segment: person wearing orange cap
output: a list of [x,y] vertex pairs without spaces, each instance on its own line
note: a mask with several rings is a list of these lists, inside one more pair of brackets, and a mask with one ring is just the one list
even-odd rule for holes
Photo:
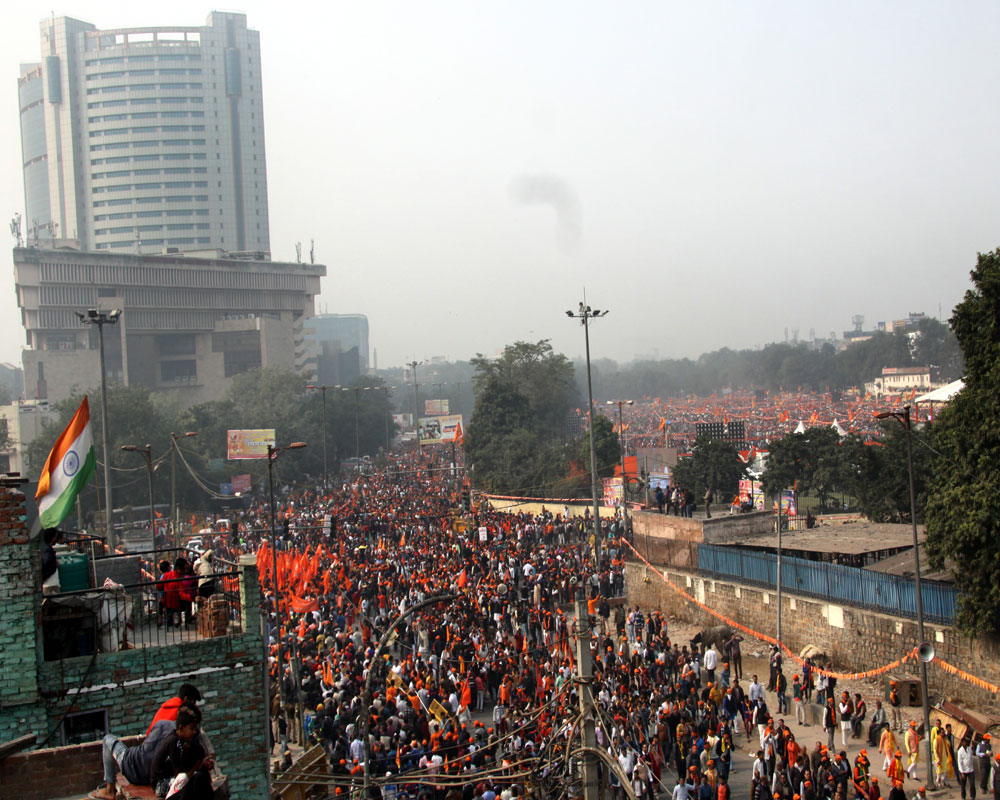
[[985,732],[976,746],[976,754],[979,761],[981,776],[980,789],[985,795],[987,788],[991,767],[993,759],[992,756],[991,735]]
[[887,770],[887,774],[889,779],[894,782],[898,781],[902,783],[904,772],[902,758],[902,752],[897,749],[894,752]]
[[835,733],[837,726],[838,718],[834,698],[829,697],[824,708],[823,715],[823,725],[828,737],[828,747],[832,749],[835,744]]
[[888,800],[906,800],[906,796],[903,787],[903,782],[900,778],[893,781],[891,790],[888,796]]
[[846,748],[848,735],[852,727],[852,720],[854,708],[853,702],[848,691],[843,691],[838,706],[840,714],[842,746]]
[[803,726],[807,726],[805,714],[805,695],[803,683],[799,674],[796,674],[793,679],[793,700],[795,708],[796,721]]
[[915,721],[910,721],[909,726],[904,738],[904,742],[907,753],[907,767],[906,771],[908,776],[915,780],[917,777],[917,766],[919,762],[919,743],[920,739]]
[[885,727],[881,734],[879,744],[879,750],[884,756],[883,771],[887,773],[889,766],[898,747],[892,727]]

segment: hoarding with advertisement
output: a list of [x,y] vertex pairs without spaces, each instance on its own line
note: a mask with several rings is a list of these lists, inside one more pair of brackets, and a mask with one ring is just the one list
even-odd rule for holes
[[231,483],[234,492],[244,493],[245,492],[249,492],[251,488],[251,477],[248,473],[243,475],[236,475],[232,476]]
[[444,399],[425,399],[425,415],[432,416],[449,415],[449,399]]
[[395,413],[391,415],[393,423],[401,430],[409,429],[413,427],[413,415],[409,413]]
[[249,430],[227,430],[227,456],[229,460],[266,459],[269,445],[273,447],[275,443],[275,429],[251,429]]
[[422,418],[418,419],[418,431],[419,441],[421,445],[429,444],[450,443],[455,440],[459,427],[463,425],[462,415],[449,415]]
[[622,488],[622,481],[619,476],[614,478],[607,478],[603,479],[603,505],[607,507],[616,507],[621,505],[623,493]]
[[759,510],[764,510],[765,504],[764,495],[762,489],[762,484],[758,481],[743,479],[739,481],[739,497],[742,506],[752,502],[754,509]]

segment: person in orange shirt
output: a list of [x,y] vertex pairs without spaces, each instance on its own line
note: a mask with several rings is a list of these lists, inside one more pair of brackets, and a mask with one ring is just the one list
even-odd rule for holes
[[902,753],[900,750],[896,750],[890,763],[887,772],[889,779],[893,782],[897,781],[902,782],[904,777],[904,770],[902,760]]

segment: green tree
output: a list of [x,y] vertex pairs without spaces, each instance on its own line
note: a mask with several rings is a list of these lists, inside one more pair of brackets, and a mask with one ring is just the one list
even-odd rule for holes
[[949,382],[958,379],[964,374],[965,364],[957,338],[948,326],[936,319],[927,316],[918,323],[913,350],[913,359],[916,365],[932,367],[935,371],[935,377],[940,380]]
[[491,360],[479,353],[471,362],[476,371],[473,381],[477,399],[481,397],[488,381],[494,378],[512,386],[527,399],[531,413],[535,416],[538,428],[561,433],[568,414],[576,398],[573,366],[564,355],[555,353],[548,339],[534,343],[519,341],[506,347],[500,357]]
[[[602,415],[597,415],[594,424],[594,437],[597,472],[600,477],[605,478],[613,476],[615,472],[615,468],[620,465],[621,451],[618,434],[614,430],[614,425],[608,418]],[[590,473],[591,466],[589,433],[585,433],[581,440],[577,457],[585,472]]]
[[966,360],[965,388],[947,405],[936,421],[935,447],[941,454],[935,465],[926,511],[928,531],[927,546],[931,566],[940,570],[953,561],[956,585],[962,594],[956,624],[969,634],[1000,630],[1000,498],[1000,440],[997,436],[997,425],[1000,418],[1000,249],[978,256],[977,266],[971,273],[973,286],[954,310],[950,323]]
[[498,359],[488,359],[479,354],[473,361],[476,371],[474,382],[476,395],[474,410],[466,432],[465,451],[475,485],[494,492],[543,496],[550,493],[554,485],[565,480],[570,472],[570,454],[563,431],[574,396],[573,367],[563,355],[554,353],[547,340],[536,343],[518,342],[507,347]]
[[819,498],[822,507],[836,491],[842,490],[847,481],[848,473],[839,435],[832,427],[813,427],[802,433],[793,433],[769,443],[766,467],[762,478],[763,490],[766,495],[775,495],[786,489],[796,488],[800,494],[815,493]]
[[710,488],[716,500],[727,499],[737,492],[740,480],[746,477],[747,465],[740,459],[736,446],[723,440],[700,436],[694,443],[691,455],[679,460],[674,469],[674,482],[677,486],[689,488],[698,498],[705,488]]

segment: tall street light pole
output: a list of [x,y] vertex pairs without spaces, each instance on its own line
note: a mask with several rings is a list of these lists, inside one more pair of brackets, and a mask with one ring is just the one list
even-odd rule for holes
[[77,316],[83,324],[96,325],[98,329],[100,361],[102,404],[102,444],[104,456],[105,512],[105,527],[106,545],[109,551],[114,551],[116,544],[112,519],[112,493],[110,479],[110,439],[108,423],[107,387],[103,326],[117,324],[121,313],[120,309],[105,311],[92,308],[85,314],[76,311]]
[[623,520],[627,533],[628,528],[627,487],[628,485],[625,467],[625,448],[623,418],[623,405],[633,405],[634,401],[630,399],[628,400],[611,400],[607,401],[607,405],[618,405],[620,454],[622,481],[622,498]]
[[[927,641],[924,627],[919,548],[912,450],[912,423],[909,404],[901,412],[885,412],[875,415],[878,420],[893,418],[904,427],[906,442],[913,545],[914,569],[914,578],[919,642],[922,650]],[[931,745],[930,730],[927,662],[922,655],[919,659],[920,664],[922,707],[924,723],[924,733],[927,751],[927,784],[933,783],[933,753]]]
[[149,520],[150,530],[153,536],[154,541],[153,545],[155,550],[155,524],[154,507],[153,484],[153,469],[151,455],[151,447],[148,443],[142,448],[138,448],[133,445],[122,445],[120,449],[126,452],[135,452],[141,454],[145,460],[148,473],[149,516]]
[[322,421],[323,441],[323,481],[324,491],[328,488],[329,484],[328,479],[328,457],[327,434],[327,411],[326,394],[327,390],[331,388],[325,385],[307,385],[306,389],[317,389],[321,391],[322,395],[322,411],[323,417]]
[[424,362],[417,361],[413,361],[406,364],[412,371],[414,394],[414,424],[417,429],[417,437],[418,455],[421,451],[418,420],[419,418],[419,392],[417,378],[417,367]]
[[287,451],[295,449],[301,449],[307,446],[305,442],[294,442],[284,447],[276,447],[268,443],[267,457],[269,488],[270,522],[270,542],[272,573],[272,592],[274,607],[277,650],[277,674],[279,694],[279,713],[286,716],[287,722],[287,705],[284,688],[282,642],[278,583],[276,535],[276,510],[273,479],[273,465],[278,456]]
[[605,310],[595,310],[581,301],[577,313],[570,310],[565,312],[568,317],[580,319],[585,332],[585,345],[587,380],[588,398],[589,434],[591,469],[594,534],[594,544],[595,566],[599,566],[600,561],[601,537],[599,511],[599,489],[594,432],[594,421],[595,413],[592,389],[591,367],[589,341],[589,324],[590,320],[606,316],[609,312]]
[[177,439],[195,437],[199,434],[193,431],[189,431],[181,434],[170,433],[171,441],[171,506],[170,510],[171,528],[174,547],[179,547],[180,543],[180,535],[178,513],[176,502],[176,458],[178,450]]
[[386,455],[389,454],[391,446],[390,428],[391,416],[388,400],[391,389],[394,389],[395,387],[382,386],[381,388],[385,396],[385,407],[384,411],[385,419],[385,435],[386,439],[385,450]]

